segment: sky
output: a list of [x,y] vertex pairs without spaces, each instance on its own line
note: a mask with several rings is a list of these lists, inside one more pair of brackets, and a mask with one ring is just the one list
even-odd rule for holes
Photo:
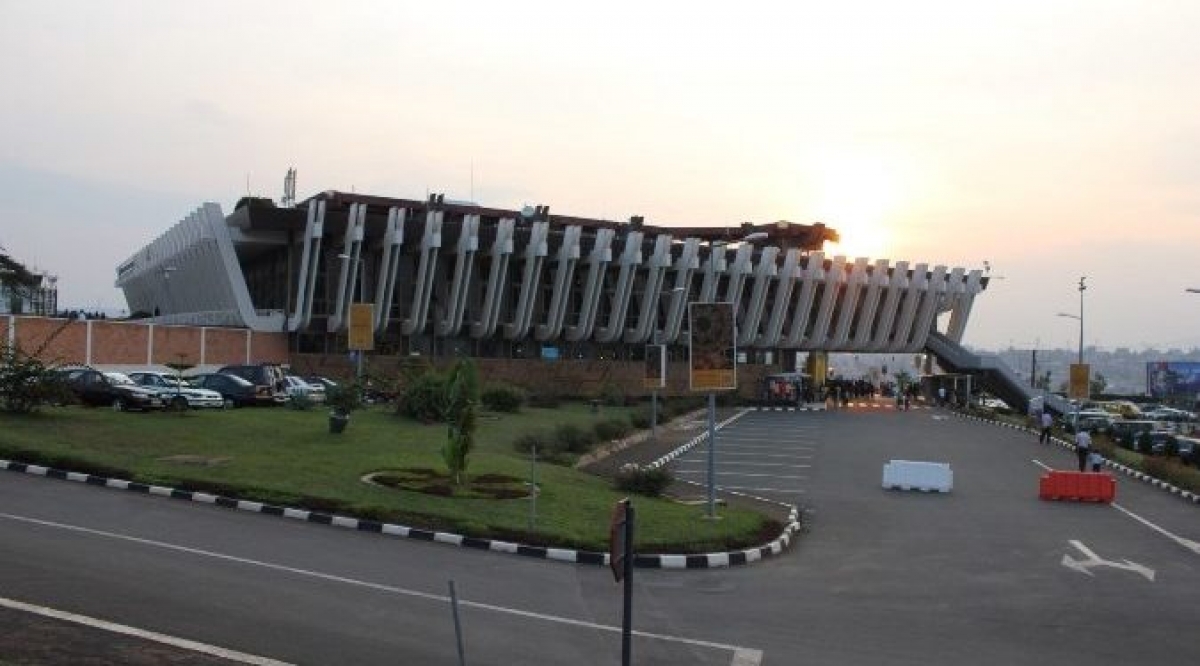
[[116,266],[207,200],[228,211],[246,193],[279,199],[288,167],[296,167],[300,200],[329,188],[413,199],[432,191],[502,209],[541,204],[560,214],[623,220],[636,214],[657,225],[734,225],[744,222],[825,222],[844,237],[826,253],[991,269],[992,284],[976,301],[964,342],[977,348],[1076,348],[1080,313],[1079,277],[1087,276],[1083,309],[1086,346],[1171,349],[1200,346],[1200,293],[1200,232],[1200,2],[1159,0],[760,2],[407,2],[108,1],[0,0],[0,128],[0,243],[17,259],[58,276],[61,306],[111,310],[126,305],[114,283]]

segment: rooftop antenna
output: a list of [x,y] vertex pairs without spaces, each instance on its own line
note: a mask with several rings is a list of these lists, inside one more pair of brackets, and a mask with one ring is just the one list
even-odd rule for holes
[[290,167],[287,172],[284,183],[284,191],[280,206],[287,208],[294,207],[295,203],[296,177],[297,173],[295,167]]

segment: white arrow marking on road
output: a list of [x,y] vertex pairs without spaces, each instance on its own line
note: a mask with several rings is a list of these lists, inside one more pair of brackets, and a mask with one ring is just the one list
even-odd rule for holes
[[1102,559],[1078,540],[1072,540],[1068,542],[1086,556],[1086,560],[1078,560],[1065,553],[1062,559],[1062,565],[1079,572],[1093,577],[1092,567],[1107,566],[1113,568],[1126,570],[1141,575],[1151,582],[1155,581],[1155,574],[1154,570],[1139,564],[1126,560],[1121,563]]

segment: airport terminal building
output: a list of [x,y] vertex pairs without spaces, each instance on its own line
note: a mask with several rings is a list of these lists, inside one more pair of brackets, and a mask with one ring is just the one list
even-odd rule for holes
[[711,301],[732,303],[736,313],[736,345],[742,360],[794,369],[798,351],[824,351],[876,353],[922,352],[931,333],[960,342],[976,296],[988,286],[982,270],[879,259],[827,257],[823,244],[838,237],[830,227],[783,222],[715,227],[654,226],[637,217],[621,222],[551,214],[546,206],[506,210],[448,201],[436,194],[424,201],[328,191],[292,205],[278,206],[266,199],[244,198],[228,216],[217,203],[206,203],[118,266],[116,283],[126,294],[129,309],[155,323],[246,328],[257,332],[287,332],[293,353],[338,354],[345,352],[352,303],[370,303],[375,355],[528,359],[639,360],[648,344],[666,344],[673,360],[687,358],[687,303]]

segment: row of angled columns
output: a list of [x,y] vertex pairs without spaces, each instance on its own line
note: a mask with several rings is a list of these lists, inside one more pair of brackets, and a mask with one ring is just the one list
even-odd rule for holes
[[[734,302],[739,308],[738,346],[888,352],[921,350],[939,312],[952,312],[946,335],[960,341],[976,294],[981,290],[981,271],[916,264],[910,272],[908,262],[858,260],[850,263],[840,256],[827,263],[821,252],[810,253],[805,262],[799,250],[763,247],[755,263],[753,246],[737,245],[730,262],[726,251],[712,251],[701,265],[701,239],[685,238],[678,256],[672,256],[673,238],[665,233],[656,237],[649,257],[643,257],[643,232],[630,229],[615,256],[616,233],[610,229],[597,229],[590,252],[584,257],[582,228],[568,225],[553,257],[549,256],[549,222],[533,221],[525,244],[518,248],[514,219],[499,219],[493,243],[482,250],[479,246],[480,217],[466,215],[454,249],[443,251],[443,212],[429,209],[415,252],[415,278],[401,285],[398,276],[407,210],[393,207],[389,213],[373,292],[377,333],[387,328],[392,307],[405,289],[409,308],[398,324],[404,335],[432,333],[445,338],[468,332],[474,338],[492,337],[499,329],[506,340],[524,339],[638,343],[680,343],[688,300]],[[366,204],[353,204],[350,209],[334,306],[327,319],[330,333],[344,330],[364,259]],[[287,321],[294,332],[310,325],[327,202],[319,200],[309,207],[294,310]],[[431,323],[429,308],[439,275],[445,276],[448,304]],[[548,280],[550,299],[541,321],[534,322],[536,298]],[[574,321],[567,320],[574,285],[580,284],[580,306]],[[510,307],[505,308],[505,286],[515,282],[521,286]],[[489,254],[488,275],[475,275],[480,251]],[[598,321],[605,297],[610,298],[607,321]],[[665,299],[663,328],[656,330],[661,299]],[[629,315],[636,294],[642,295],[638,312]],[[470,302],[477,304],[471,322],[465,316]],[[454,261],[439,274],[438,261]],[[703,268],[698,294],[692,287]]]

